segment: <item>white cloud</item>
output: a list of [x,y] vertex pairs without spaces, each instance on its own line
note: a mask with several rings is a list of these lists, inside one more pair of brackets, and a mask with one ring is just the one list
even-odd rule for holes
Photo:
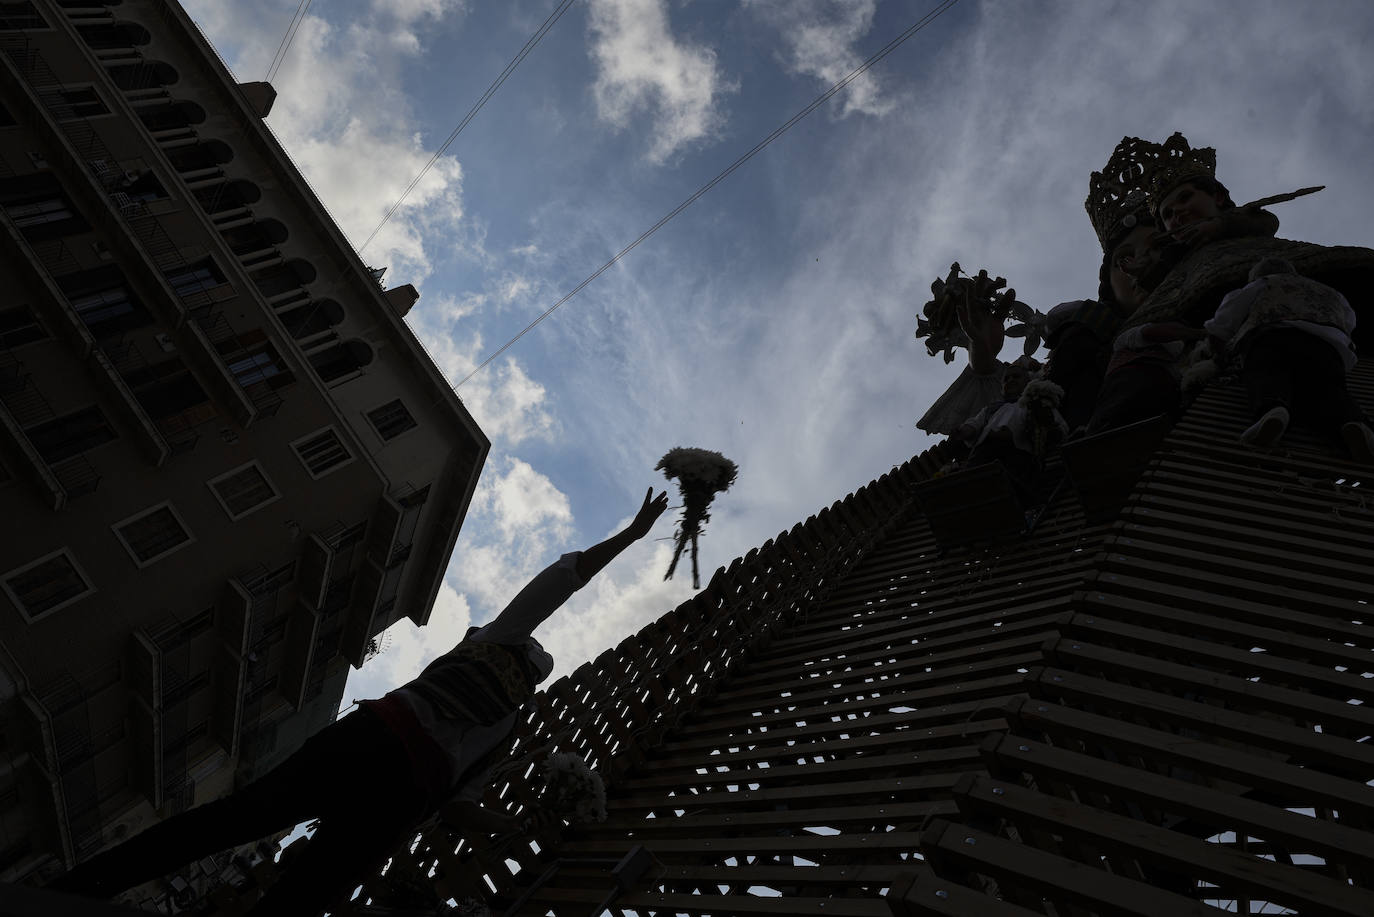
[[[413,128],[415,112],[402,86],[402,70],[422,45],[411,29],[462,9],[455,0],[411,0],[383,5],[392,13],[345,25],[327,22],[320,10],[304,16],[273,82],[277,97],[267,122],[352,243],[361,246],[433,154]],[[454,157],[440,157],[363,254],[367,263],[390,266],[388,282],[417,284],[434,270],[434,245],[425,240],[442,238],[450,245],[468,232],[462,202],[463,169]],[[278,16],[245,15],[234,5],[192,0],[186,4],[213,42],[224,49],[240,79],[261,79],[268,69],[287,23]]]
[[[511,448],[529,440],[550,441],[561,427],[547,402],[547,390],[543,384],[530,377],[519,361],[505,356],[474,376],[458,390],[459,396],[490,440],[501,448]],[[459,317],[479,308],[487,301],[478,295],[462,301],[442,300],[423,311],[413,328],[450,384],[457,385],[473,370],[484,355],[484,338],[438,310],[447,302]]]
[[[555,656],[554,679],[566,675],[607,649],[617,645],[691,596],[690,563],[685,554],[672,581],[663,578],[671,556],[671,543],[649,538],[630,547],[581,590],[536,632],[536,636]],[[665,519],[657,525],[654,536],[671,535],[672,525]],[[703,572],[703,583],[710,574]]]
[[653,112],[653,135],[647,156],[651,162],[661,163],[686,146],[709,138],[722,120],[716,106],[717,96],[727,89],[717,69],[715,51],[673,38],[665,0],[590,0],[590,26],[594,36],[591,50],[599,71],[593,90],[600,116],[619,128],[627,127],[632,117],[645,109]]
[[[790,71],[815,77],[820,86],[828,88],[852,72],[867,57],[856,50],[856,45],[871,29],[876,9],[876,0],[746,0],[746,4],[782,33],[789,49],[784,62]],[[842,93],[841,118],[853,112],[879,116],[889,114],[895,106],[895,101],[881,92],[878,76],[871,71],[851,81]]]
[[413,679],[433,660],[461,641],[471,623],[472,614],[467,599],[446,582],[441,585],[428,625],[419,629],[405,616],[388,630],[380,639],[382,651],[351,676],[345,703],[354,697],[367,698],[379,697],[384,693]]

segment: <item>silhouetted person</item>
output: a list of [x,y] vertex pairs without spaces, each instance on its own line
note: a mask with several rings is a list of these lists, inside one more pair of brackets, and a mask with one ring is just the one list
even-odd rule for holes
[[429,664],[417,678],[380,699],[362,702],[359,708],[321,730],[276,769],[231,796],[198,807],[148,829],[127,842],[80,865],[51,885],[55,889],[106,898],[201,858],[317,817],[320,822],[309,845],[249,913],[255,916],[307,917],[335,904],[375,872],[421,823],[437,811],[445,820],[474,830],[503,831],[519,827],[514,819],[477,806],[492,767],[505,755],[518,712],[553,669],[553,659],[532,636],[533,630],[625,548],[648,533],[667,506],[667,496],[649,489],[636,516],[623,531],[584,551],[567,554],[541,572],[485,627],[471,628],[458,646]]

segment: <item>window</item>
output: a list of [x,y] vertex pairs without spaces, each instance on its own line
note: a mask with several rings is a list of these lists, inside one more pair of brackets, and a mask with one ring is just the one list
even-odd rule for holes
[[399,399],[368,412],[367,416],[381,438],[385,441],[389,441],[402,433],[417,426],[416,422]]
[[42,241],[89,231],[89,225],[73,207],[57,180],[51,173],[39,173],[0,179],[0,203],[27,240]]
[[11,204],[6,207],[7,212],[17,227],[24,228],[50,222],[59,222],[73,219],[73,214],[68,203],[60,197],[50,197],[26,203]]
[[186,266],[166,274],[165,278],[178,297],[184,297],[209,290],[225,283],[225,278],[212,261],[206,260],[195,264]]
[[252,329],[242,333],[237,342],[230,340],[216,346],[220,353],[225,356],[226,364],[240,386],[246,389],[257,384],[264,384],[274,389],[282,387],[295,381],[294,376],[286,367],[277,352],[260,329]]
[[167,198],[168,194],[156,176],[151,171],[144,171],[135,179],[127,183],[120,189],[131,201],[146,202]]
[[94,592],[94,588],[69,551],[63,548],[4,575],[1,585],[9,598],[30,622],[63,608]]
[[49,336],[33,314],[27,307],[20,306],[6,309],[0,309],[0,347],[11,348],[36,341],[47,339]]
[[0,30],[8,31],[15,30],[47,28],[46,23],[31,2],[0,2]]
[[109,110],[94,88],[90,87],[75,88],[58,90],[55,98],[49,104],[60,121],[109,114]]
[[279,495],[268,480],[257,462],[251,462],[211,480],[207,483],[231,519],[238,520],[259,508],[279,499]]
[[93,406],[26,428],[24,433],[47,463],[54,464],[89,450],[100,444],[116,439],[116,434],[97,407]]
[[129,552],[139,567],[144,567],[170,554],[193,541],[192,537],[170,504],[163,504],[120,522],[112,527],[117,536]]
[[[209,420],[215,416],[210,400],[200,385],[181,360],[172,358],[123,373],[123,378],[140,403],[152,418],[161,420],[178,415],[183,420],[194,425]],[[204,410],[192,410],[207,405]]]
[[316,479],[335,469],[351,462],[353,458],[333,428],[329,428],[295,441],[290,444],[312,478]]
[[96,338],[110,337],[131,329],[147,326],[153,322],[152,317],[130,290],[124,275],[118,266],[109,264],[64,275],[57,279],[57,283],[71,305]]
[[91,332],[98,339],[114,336],[124,331],[153,324],[153,318],[131,294],[127,288],[120,286],[69,298],[70,303]]

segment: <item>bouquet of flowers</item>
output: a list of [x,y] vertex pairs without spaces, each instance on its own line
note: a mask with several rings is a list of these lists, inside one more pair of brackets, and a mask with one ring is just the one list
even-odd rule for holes
[[[1037,351],[1045,334],[1046,315],[1017,300],[1015,289],[1006,288],[1007,281],[1001,277],[990,277],[985,269],[972,276],[966,275],[956,261],[945,279],[936,279],[931,285],[932,299],[925,303],[917,317],[916,339],[924,338],[927,351],[932,357],[942,351],[945,363],[953,362],[956,347],[969,347],[969,330],[964,326],[970,318],[998,328],[1010,317],[1015,323],[998,332],[998,349],[1002,335],[1024,338],[1023,350],[1026,357]],[[969,317],[961,320],[961,310]]]
[[698,566],[698,540],[703,524],[710,519],[708,509],[716,493],[726,492],[734,482],[738,471],[737,465],[718,452],[695,448],[675,447],[661,458],[654,470],[663,470],[667,479],[677,479],[684,506],[681,523],[676,533],[676,548],[664,580],[671,579],[685,546],[690,542],[694,590],[700,588]]
[[605,786],[599,773],[589,767],[582,757],[573,753],[558,753],[550,756],[542,766],[540,775],[545,784],[545,791],[541,796],[541,804],[572,824],[593,821],[605,821],[607,817]]

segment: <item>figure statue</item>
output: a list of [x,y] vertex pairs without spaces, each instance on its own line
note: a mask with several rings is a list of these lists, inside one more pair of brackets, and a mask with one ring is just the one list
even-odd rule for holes
[[1368,420],[1347,389],[1345,377],[1357,362],[1350,336],[1357,318],[1345,297],[1335,289],[1297,274],[1291,262],[1272,257],[1256,262],[1249,275],[1249,284],[1226,295],[1214,316],[1204,324],[1215,352],[1240,365],[1240,379],[1246,388],[1255,422],[1240,435],[1243,442],[1256,446],[1271,446],[1281,438],[1293,418],[1304,420],[1320,432],[1341,439],[1354,459],[1364,464],[1374,464],[1374,434]]

